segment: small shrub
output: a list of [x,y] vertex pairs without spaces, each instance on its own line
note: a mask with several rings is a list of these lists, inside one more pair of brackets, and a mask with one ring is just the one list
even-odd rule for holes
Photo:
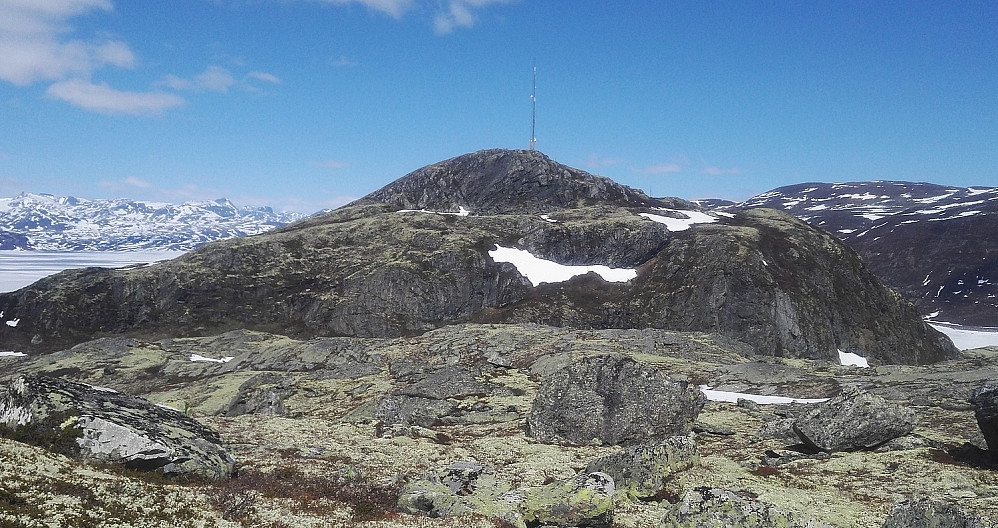
[[75,426],[79,412],[54,412],[45,419],[34,421],[14,428],[4,425],[0,425],[0,437],[40,447],[52,452],[72,457],[79,456],[80,447],[77,440],[83,436],[83,431]]
[[781,474],[779,470],[773,467],[769,466],[760,466],[751,472],[754,475],[764,477],[768,477],[777,475]]

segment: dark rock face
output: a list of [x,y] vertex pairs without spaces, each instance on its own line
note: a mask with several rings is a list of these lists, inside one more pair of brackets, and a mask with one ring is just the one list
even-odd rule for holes
[[985,385],[975,390],[970,398],[970,402],[974,407],[976,419],[988,445],[988,450],[991,457],[998,460],[998,385]]
[[[949,358],[957,352],[947,338],[922,322],[914,307],[880,284],[855,253],[827,233],[775,211],[755,210],[678,232],[638,215],[647,212],[667,214],[660,207],[697,209],[684,201],[655,200],[604,179],[555,163],[538,153],[526,151],[484,151],[450,160],[414,173],[355,204],[263,235],[211,244],[166,263],[129,270],[86,269],[63,272],[15,292],[0,295],[0,312],[19,321],[17,326],[0,325],[0,349],[53,351],[101,336],[128,335],[151,339],[215,334],[243,328],[304,338],[319,336],[400,337],[460,322],[530,322],[578,328],[653,328],[714,333],[746,342],[761,354],[837,361],[837,349],[857,351],[874,363],[927,363]],[[509,263],[496,263],[488,253],[498,245],[518,247],[562,264],[599,264],[637,269],[637,277],[626,283],[608,283],[593,274],[535,287]],[[434,210],[458,206],[474,210],[470,217],[398,211],[399,207]],[[537,215],[550,213],[553,223]]]
[[863,257],[873,272],[917,306],[923,314],[939,312],[938,320],[977,326],[998,326],[998,261],[993,257],[998,248],[994,234],[998,229],[998,188],[964,188],[909,182],[876,181],[845,183],[807,183],[778,188],[744,202],[737,207],[765,207],[783,210],[814,225],[819,226],[840,237]]
[[968,514],[956,505],[939,501],[924,499],[903,501],[893,506],[882,528],[989,528],[993,525],[975,516]]
[[676,474],[692,467],[699,462],[699,453],[694,439],[687,436],[676,436],[658,443],[630,446],[619,452],[591,461],[585,471],[590,473],[597,472],[605,473],[613,478],[616,491],[634,499],[661,499],[660,495],[669,491],[669,483]]
[[793,428],[804,443],[814,449],[827,452],[850,451],[873,448],[913,431],[915,424],[913,410],[890,402],[879,396],[857,392],[850,392],[816,405],[811,409],[796,419]]
[[81,458],[120,464],[138,470],[155,470],[169,476],[214,480],[226,479],[235,473],[235,460],[222,446],[218,434],[178,411],[158,406],[146,401],[109,390],[47,377],[24,376],[16,379],[0,398],[0,424],[16,432],[22,428],[32,427],[38,436],[22,438],[30,443],[35,439],[51,438],[53,434],[77,436],[74,443],[66,442],[61,446]]
[[706,401],[702,392],[686,383],[674,381],[657,369],[642,365],[629,358],[614,356],[596,356],[583,359],[547,377],[543,381],[528,418],[528,435],[542,442],[575,445],[587,445],[597,441],[605,444],[618,445],[640,443],[688,433]]
[[594,204],[674,206],[679,203],[690,204],[680,200],[659,200],[650,198],[640,191],[616,183],[611,180],[556,163],[538,151],[514,151],[495,149],[464,155],[419,169],[389,185],[362,198],[359,203],[373,201],[391,204],[404,209],[422,209],[457,212],[461,206],[477,214],[549,213],[553,210]]

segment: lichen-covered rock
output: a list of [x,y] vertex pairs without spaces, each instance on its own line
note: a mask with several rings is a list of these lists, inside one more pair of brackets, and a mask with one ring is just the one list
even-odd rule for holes
[[52,448],[51,439],[56,437],[69,438],[58,446],[60,450],[83,459],[124,465],[131,469],[160,472],[168,476],[214,480],[226,479],[235,473],[235,459],[222,447],[219,435],[181,412],[107,389],[42,376],[24,376],[16,379],[0,397],[0,429],[6,427],[10,436],[23,441]]
[[996,524],[976,516],[967,513],[954,504],[933,500],[923,499],[921,500],[908,500],[897,503],[892,508],[882,528],[994,528]]
[[608,355],[587,357],[552,374],[543,380],[528,418],[528,434],[540,442],[576,445],[586,445],[596,442],[613,445],[636,444],[688,433],[707,400],[700,390],[684,381],[675,381],[654,367],[643,365],[627,357]]
[[974,406],[975,414],[978,424],[984,436],[988,446],[988,450],[992,458],[998,459],[998,385],[984,385],[974,391],[970,399],[970,403]]
[[732,492],[719,489],[699,488],[687,493],[680,502],[672,507],[660,525],[660,528],[831,528],[826,525],[800,521],[789,512],[784,511],[770,504],[755,500],[743,498]]
[[677,492],[667,488],[675,473],[691,468],[699,462],[699,454],[694,438],[687,436],[676,436],[654,444],[641,444],[628,447],[621,451],[593,460],[586,468],[587,472],[601,472],[612,476],[618,494],[622,494],[634,499],[654,499],[664,492]]
[[914,412],[909,408],[890,402],[879,396],[855,391],[851,391],[816,405],[796,419],[793,429],[804,443],[813,449],[830,452],[871,449],[891,440],[911,433],[915,426]]
[[402,511],[425,514],[431,517],[449,517],[476,513],[504,521],[520,528],[531,526],[585,526],[599,528],[607,528],[612,524],[614,483],[612,478],[602,473],[581,474],[573,478],[541,486],[511,490],[509,485],[497,479],[494,469],[474,462],[462,461],[453,463],[442,470],[430,473],[412,481],[404,488],[397,503]]
[[[530,526],[584,527],[609,528],[613,521],[613,498],[615,487],[613,479],[605,473],[593,472],[579,475],[567,480],[525,490],[519,495],[523,497],[520,508],[524,521]],[[520,492],[518,490],[506,495]]]

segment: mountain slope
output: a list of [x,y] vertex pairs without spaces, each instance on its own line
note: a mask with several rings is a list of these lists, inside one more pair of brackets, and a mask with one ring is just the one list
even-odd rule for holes
[[[956,352],[949,340],[923,323],[914,308],[878,282],[854,252],[832,236],[782,213],[767,211],[711,217],[685,201],[652,201],[639,192],[554,163],[539,153],[527,151],[484,151],[441,163],[452,175],[468,174],[459,196],[443,185],[419,187],[408,176],[359,202],[259,236],[212,243],[167,263],[136,269],[67,271],[0,298],[0,311],[17,325],[0,325],[0,346],[50,349],[108,334],[152,336],[204,335],[234,328],[248,328],[296,335],[402,336],[462,321],[504,322],[531,321],[581,328],[651,328],[714,332],[749,342],[762,354],[836,360],[838,349],[859,353],[881,363],[926,363],[950,357]],[[560,283],[535,285],[515,266],[492,257],[497,246],[522,249],[560,264],[597,264],[635,270],[636,277],[626,282],[607,282],[591,273]],[[535,194],[519,192],[524,181],[553,182]],[[463,216],[426,209],[440,206],[472,212]],[[433,166],[412,174],[438,173],[442,168]],[[661,207],[665,203],[685,204],[684,210]]]
[[303,218],[301,214],[276,212],[266,207],[255,208],[239,207],[224,199],[201,202],[192,201],[177,205],[117,199],[109,200],[88,200],[71,197],[57,197],[45,194],[22,194],[12,198],[0,198],[0,249],[21,249],[75,251],[82,250],[107,251],[151,249],[189,250],[211,241],[260,233]]
[[998,230],[998,188],[956,188],[924,183],[896,182],[859,182],[834,184],[810,183],[778,188],[740,204],[735,208],[766,207],[780,209],[836,234],[863,256],[870,267],[883,281],[914,302],[924,315],[934,314],[938,320],[981,326],[998,326]]

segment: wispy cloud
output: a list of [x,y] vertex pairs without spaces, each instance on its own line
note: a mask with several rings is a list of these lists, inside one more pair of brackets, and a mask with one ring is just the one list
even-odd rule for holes
[[0,79],[21,86],[27,86],[37,82],[54,81],[74,76],[87,76],[106,65],[122,68],[133,68],[136,63],[134,54],[125,42],[107,39],[87,40],[71,39],[66,35],[72,30],[67,21],[75,17],[99,11],[110,11],[114,8],[109,0],[3,0],[0,6]]
[[271,74],[257,71],[251,72],[238,80],[228,69],[218,66],[209,66],[206,70],[190,79],[186,79],[175,75],[168,75],[155,84],[179,91],[204,92],[228,93],[230,88],[236,87],[248,91],[257,90],[250,81],[258,81],[273,84],[281,84],[282,80]]
[[741,170],[737,168],[730,168],[724,169],[713,166],[706,166],[702,171],[703,174],[715,176],[726,175],[734,175],[741,174]]
[[622,163],[624,160],[620,158],[601,158],[594,154],[590,154],[585,163],[585,166],[590,169],[595,170]]
[[660,175],[683,172],[682,166],[677,163],[668,163],[666,164],[659,164],[640,169],[635,169],[635,172],[650,175]]
[[434,18],[434,30],[439,35],[447,34],[452,32],[457,28],[469,28],[473,27],[477,19],[475,11],[493,4],[501,4],[506,3],[510,0],[449,0],[446,5],[446,8],[436,14]]
[[86,110],[106,114],[149,115],[158,115],[167,109],[185,105],[187,101],[177,95],[160,92],[138,92],[120,91],[110,87],[106,83],[96,84],[80,79],[72,79],[53,84],[45,91],[48,97],[63,101]]
[[125,184],[125,185],[142,189],[147,189],[151,187],[151,184],[148,182],[139,178],[132,176],[130,176],[121,181]]
[[375,11],[379,11],[397,19],[399,18],[414,5],[414,0],[315,0],[324,3],[338,5],[343,5],[354,4],[361,5]]

